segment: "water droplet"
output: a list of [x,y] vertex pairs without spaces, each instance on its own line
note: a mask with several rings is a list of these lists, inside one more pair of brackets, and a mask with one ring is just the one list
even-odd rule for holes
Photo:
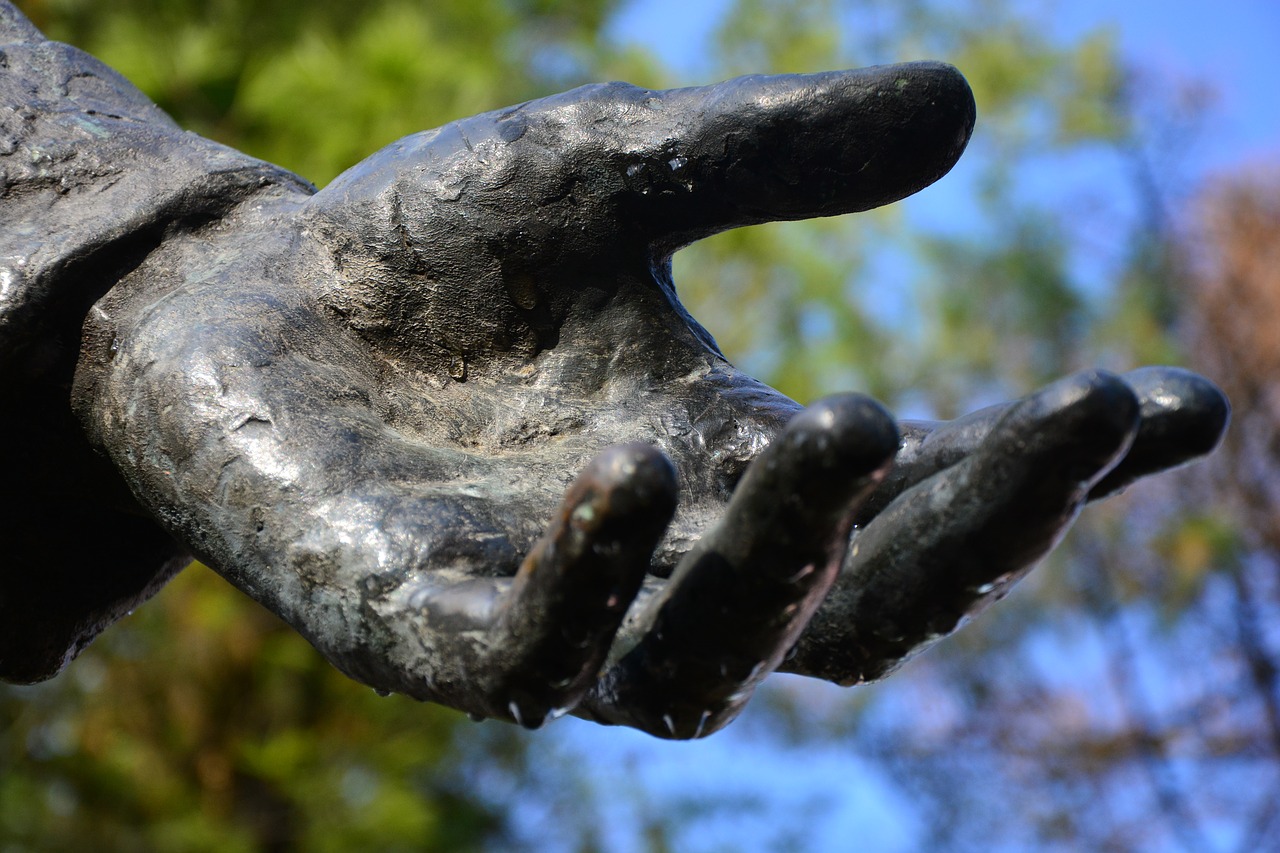
[[986,595],[992,592],[996,589],[997,585],[993,582],[983,584],[975,588],[974,592],[979,595]]
[[462,381],[466,378],[467,368],[465,356],[458,354],[454,354],[451,358],[449,369],[449,373],[452,378],[457,381]]
[[694,734],[694,740],[702,737],[706,725],[711,716],[711,710],[704,710],[701,715]]

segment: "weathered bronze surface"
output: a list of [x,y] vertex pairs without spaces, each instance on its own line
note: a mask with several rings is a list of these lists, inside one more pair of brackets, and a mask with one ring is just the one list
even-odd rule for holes
[[0,520],[0,678],[27,682],[54,676],[89,640],[196,556],[293,625],[344,672],[373,686],[532,726],[565,711],[670,737],[700,737],[730,722],[765,675],[778,668],[849,684],[881,677],[1004,592],[1056,543],[1086,501],[1212,450],[1227,423],[1228,403],[1207,379],[1173,368],[1073,375],[1020,401],[946,423],[896,423],[876,402],[856,394],[829,398],[806,409],[733,368],[679,303],[670,273],[671,253],[695,239],[744,224],[857,212],[897,200],[940,178],[962,153],[974,123],[973,96],[955,68],[929,62],[801,76],[751,76],[704,88],[652,91],[618,83],[592,86],[453,123],[391,144],[318,191],[301,178],[182,130],[118,74],[76,49],[45,40],[13,7],[0,1],[0,446],[7,452]]

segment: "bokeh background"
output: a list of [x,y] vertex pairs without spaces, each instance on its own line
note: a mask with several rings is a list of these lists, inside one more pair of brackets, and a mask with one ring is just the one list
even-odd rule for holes
[[993,0],[257,0],[18,0],[49,35],[82,47],[121,71],[187,127],[303,174],[319,185],[394,138],[481,111],[605,78],[658,87],[703,83],[745,72],[807,71],[930,57],[957,63],[975,89],[980,121],[968,154],[948,178],[909,201],[870,214],[733,231],[679,253],[675,267],[682,298],[735,362],[802,401],[842,388],[870,391],[903,417],[952,417],[1083,367],[1181,363],[1213,376],[1232,396],[1236,420],[1217,458],[1090,509],[1060,549],[1007,600],[885,682],[849,690],[775,675],[738,724],[705,741],[680,745],[567,719],[533,733],[395,697],[384,698],[334,672],[303,640],[208,570],[195,565],[98,641],[57,680],[32,687],[0,686],[0,851],[667,851],[808,850],[933,851],[1280,851],[1280,102],[1276,98],[1280,9],[1268,0],[1228,3]]

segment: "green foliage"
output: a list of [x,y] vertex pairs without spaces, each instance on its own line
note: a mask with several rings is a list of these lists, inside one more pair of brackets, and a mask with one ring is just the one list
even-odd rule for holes
[[452,711],[398,697],[383,698],[339,674],[298,635],[201,566],[187,569],[157,599],[105,635],[61,678],[32,688],[0,687],[0,835],[10,849],[179,850],[461,850],[503,836],[503,816],[463,788],[454,740],[471,729]]
[[85,49],[128,77],[185,127],[295,171],[321,185],[355,162],[397,138],[472,114],[593,80],[602,54],[600,32],[618,0],[485,0],[421,3],[399,0],[359,3],[317,0],[303,4],[289,2],[128,0],[107,5],[88,0],[44,0],[19,4],[48,35]]
[[1176,618],[1203,594],[1205,585],[1218,571],[1239,571],[1239,563],[1244,550],[1238,526],[1222,511],[1211,510],[1191,513],[1165,526],[1154,539],[1152,546],[1163,561],[1166,590],[1159,598],[1170,618]]

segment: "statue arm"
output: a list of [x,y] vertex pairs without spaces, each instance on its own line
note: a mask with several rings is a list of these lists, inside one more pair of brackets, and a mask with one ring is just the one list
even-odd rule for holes
[[[669,256],[687,242],[741,224],[861,211],[911,194],[944,174],[962,151],[975,120],[972,96],[956,69],[931,62],[811,75],[742,78],[713,86],[660,92],[619,84],[589,86],[401,139],[317,192],[289,173],[181,131],[118,76],[71,48],[42,41],[0,0],[12,58],[0,92],[32,121],[5,126],[13,215],[0,219],[0,279],[10,296],[0,312],[0,389],[19,404],[0,417],[0,437],[44,475],[30,495],[9,488],[0,522],[17,558],[0,575],[0,675],[29,681],[55,673],[95,633],[152,590],[193,553],[288,621],[346,672],[374,686],[533,726],[564,711],[669,737],[701,737],[731,722],[763,678],[778,668],[849,684],[880,677],[1000,596],[1059,540],[1084,502],[1212,449],[1225,426],[1229,407],[1212,383],[1178,370],[1077,374],[1016,402],[946,424],[903,424],[865,397],[842,394],[805,408],[733,368],[677,300]],[[75,541],[46,534],[67,523],[84,532]]]

